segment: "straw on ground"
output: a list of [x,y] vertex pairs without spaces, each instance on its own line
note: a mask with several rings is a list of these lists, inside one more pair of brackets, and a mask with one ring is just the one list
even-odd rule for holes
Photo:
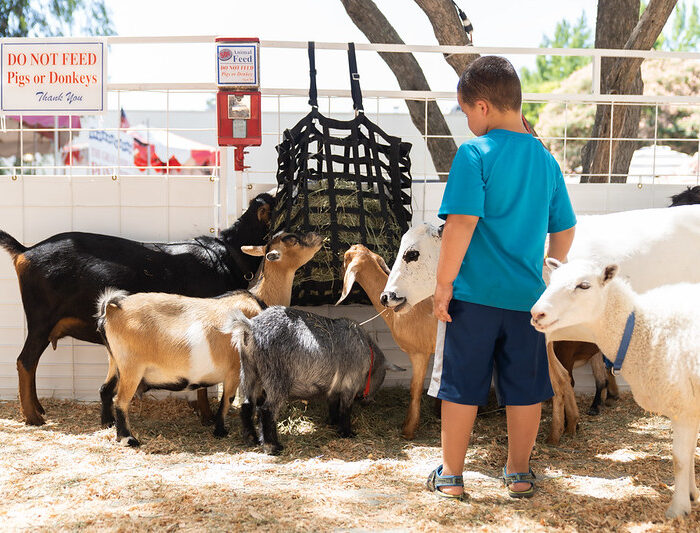
[[[71,530],[75,529],[156,530],[179,528],[209,530],[321,531],[353,529],[371,530],[397,528],[415,531],[435,531],[439,528],[480,531],[697,531],[700,510],[697,505],[686,521],[663,521],[673,479],[669,421],[643,413],[628,395],[597,418],[584,417],[577,438],[563,440],[560,448],[546,446],[539,438],[532,464],[541,479],[539,492],[531,502],[510,500],[496,477],[505,460],[505,418],[499,413],[478,418],[467,460],[466,485],[472,499],[467,503],[440,501],[423,489],[426,475],[440,461],[439,423],[430,412],[430,401],[426,401],[418,440],[407,442],[400,437],[400,426],[409,398],[405,389],[381,390],[374,404],[355,408],[354,425],[359,437],[349,440],[337,438],[333,428],[326,426],[324,405],[294,403],[281,418],[286,448],[279,458],[242,446],[235,419],[231,437],[217,441],[180,400],[146,400],[132,404],[134,427],[139,428],[143,447],[137,450],[118,447],[113,429],[99,429],[99,405],[47,399],[48,425],[30,428],[21,422],[17,402],[0,402],[0,521],[3,529]],[[548,413],[546,408],[542,427],[546,429]],[[591,400],[581,397],[582,407]]]

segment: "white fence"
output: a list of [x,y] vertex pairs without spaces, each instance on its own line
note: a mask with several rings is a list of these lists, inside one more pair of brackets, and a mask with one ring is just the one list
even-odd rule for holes
[[[139,240],[167,241],[216,232],[217,222],[218,182],[206,177],[156,176],[62,176],[20,175],[16,176],[0,176],[0,227],[25,243],[34,244],[53,234],[65,231],[85,231],[124,236]],[[96,393],[106,374],[106,352],[102,347],[66,338],[60,341],[55,352],[48,348],[41,360],[37,375],[38,395],[85,399],[96,399]],[[9,257],[3,252],[0,258],[0,398],[15,398],[17,390],[15,362],[24,342],[26,329],[15,272]]]
[[[251,149],[247,159],[251,171],[232,175],[231,150],[222,151],[222,162],[184,168],[168,165],[178,135],[207,145],[216,145],[214,110],[190,111],[182,102],[212,99],[217,88],[211,81],[189,80],[185,82],[123,83],[117,81],[108,84],[110,112],[101,123],[88,124],[79,130],[70,126],[39,129],[44,137],[37,142],[36,131],[2,118],[0,137],[1,142],[16,143],[16,160],[0,159],[0,226],[28,246],[60,231],[86,231],[113,234],[144,241],[168,241],[215,233],[237,214],[250,197],[275,185],[276,155],[274,148],[284,131],[305,114],[306,89],[263,86],[263,146]],[[469,137],[463,115],[449,112],[455,101],[455,93],[364,89],[366,114],[388,132],[412,143],[414,221],[434,220],[444,186],[432,164],[424,143],[430,135],[415,128],[406,114],[404,100],[437,101],[446,113],[446,119],[457,144]],[[107,372],[104,348],[63,338],[55,353],[49,348],[38,365],[38,395],[90,400],[97,398],[97,390]],[[141,123],[140,134],[150,140],[160,138],[166,146],[165,167],[143,169],[116,159],[114,163],[94,166],[69,158],[66,166],[58,146],[74,144],[81,132],[100,131],[113,135],[118,141],[128,138],[129,129],[119,126],[119,111],[123,106],[133,127]],[[661,164],[644,177],[625,184],[578,184],[574,173],[568,174],[569,190],[578,214],[667,206],[669,196],[682,190],[685,184],[664,178]],[[547,55],[585,55],[593,57],[591,91],[584,94],[524,94],[526,102],[564,102],[566,109],[600,104],[657,106],[682,105],[699,112],[700,96],[656,95],[601,95],[599,89],[600,57],[622,55],[664,60],[700,60],[698,53],[549,49]],[[14,270],[6,254],[0,254],[0,399],[17,397],[16,360],[27,332]],[[345,74],[336,87],[319,89],[322,111],[336,118],[349,118],[350,103]],[[137,44],[160,46],[213,43],[213,36],[178,38],[107,38],[115,54],[121,46]],[[456,47],[357,44],[358,53],[372,51],[414,52],[423,54],[464,53],[464,49]],[[367,325],[392,361],[409,367],[408,358],[397,348],[380,318]],[[295,52],[305,73],[305,43],[262,41],[263,57],[276,51]],[[333,316],[344,315],[359,319],[370,318],[374,310],[360,306],[324,307],[316,310]],[[680,139],[659,138],[656,126],[652,137],[636,139],[654,148],[653,157],[656,163],[656,147],[672,141],[700,144],[700,136]],[[469,48],[468,53],[543,54],[541,49]],[[589,138],[574,135],[565,127],[562,136],[543,137],[544,143],[560,141],[574,148]],[[318,53],[344,54],[344,43],[316,43]],[[131,110],[135,97],[152,103],[153,110]],[[35,148],[48,138],[54,141],[46,155],[38,156]],[[213,46],[202,46],[202,61],[213,62]],[[386,383],[406,383],[409,376],[388,375]],[[699,183],[699,169],[683,183]],[[361,73],[365,55],[358,58]]]

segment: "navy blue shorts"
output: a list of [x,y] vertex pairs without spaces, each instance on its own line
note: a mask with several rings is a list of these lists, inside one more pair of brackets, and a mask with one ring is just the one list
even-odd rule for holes
[[530,324],[531,313],[486,306],[453,299],[448,308],[453,322],[445,324],[444,347],[440,355],[440,327],[429,394],[443,400],[466,405],[483,405],[487,403],[490,386],[495,372],[496,391],[500,405],[531,405],[550,399],[554,395],[550,380],[544,334],[536,331]]

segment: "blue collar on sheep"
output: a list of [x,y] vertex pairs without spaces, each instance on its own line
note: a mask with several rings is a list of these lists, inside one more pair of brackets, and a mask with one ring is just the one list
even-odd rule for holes
[[607,364],[609,362],[612,367],[612,374],[616,376],[620,371],[627,353],[635,325],[636,319],[634,309],[628,317],[626,322],[625,327],[618,351],[614,362],[609,361],[604,355]]

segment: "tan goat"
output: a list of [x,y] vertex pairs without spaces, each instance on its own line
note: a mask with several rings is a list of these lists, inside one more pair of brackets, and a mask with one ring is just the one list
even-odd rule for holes
[[[279,305],[290,306],[293,282],[296,270],[308,262],[323,245],[324,238],[312,231],[304,236],[293,233],[278,233],[265,245],[247,245],[241,246],[241,250],[248,255],[263,257],[256,275],[251,282],[248,290],[267,306]],[[205,408],[200,414],[203,423],[208,424],[215,418],[211,412],[207,412],[208,404],[207,388],[203,387],[197,390],[197,402],[188,402],[196,410],[204,404]]]
[[[240,309],[247,318],[255,317],[268,303],[289,305],[294,272],[309,260],[322,246],[323,239],[313,232],[303,236],[292,234],[278,234],[265,246],[243,246],[244,252],[265,257],[251,292],[238,291],[216,298],[194,298],[162,293],[144,293],[129,295],[121,291],[109,290],[100,298],[98,323],[110,352],[110,369],[102,390],[102,423],[116,422],[117,438],[123,445],[138,446],[139,442],[131,434],[128,419],[128,406],[140,383],[167,390],[192,390],[223,382],[224,390],[217,414],[214,435],[221,438],[227,434],[224,420],[239,383],[240,371],[239,353],[231,344],[230,335],[222,332],[233,308]],[[113,399],[115,416],[111,416]]]
[[381,256],[374,253],[361,244],[355,244],[344,254],[344,282],[342,294],[338,304],[348,295],[354,282],[358,282],[370,299],[377,312],[382,312],[382,317],[390,329],[395,342],[409,356],[413,371],[410,388],[410,405],[402,429],[402,436],[407,439],[413,439],[420,420],[420,406],[425,377],[430,358],[435,348],[437,321],[432,312],[433,302],[432,298],[426,299],[403,314],[398,315],[384,307],[380,301],[380,296],[386,284],[390,270]]

